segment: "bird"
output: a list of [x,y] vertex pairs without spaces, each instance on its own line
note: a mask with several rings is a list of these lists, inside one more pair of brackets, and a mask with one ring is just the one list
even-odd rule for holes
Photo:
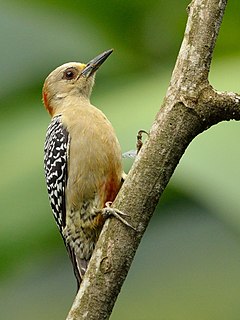
[[91,104],[90,98],[97,70],[114,50],[110,49],[100,54],[86,64],[77,62],[69,62],[58,67],[49,74],[44,83],[42,91],[43,103],[51,117],[51,121],[48,127],[44,147],[44,168],[48,195],[53,214],[69,255],[77,282],[78,290],[86,270],[104,223],[109,216],[113,215],[129,227],[133,228],[122,216],[127,215],[111,206],[122,185],[125,175],[123,170],[121,148],[112,125],[102,111]]

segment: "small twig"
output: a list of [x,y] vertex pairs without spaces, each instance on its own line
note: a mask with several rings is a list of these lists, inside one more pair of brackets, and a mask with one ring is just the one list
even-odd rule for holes
[[140,149],[141,149],[143,144],[142,139],[142,137],[143,133],[147,135],[149,138],[149,133],[144,130],[139,130],[137,136],[137,141],[136,145],[137,149],[137,154],[139,153]]

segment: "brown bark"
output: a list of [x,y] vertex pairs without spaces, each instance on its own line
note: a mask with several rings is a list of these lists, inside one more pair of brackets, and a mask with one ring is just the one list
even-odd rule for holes
[[82,284],[66,320],[75,320],[84,319],[101,320],[109,318],[116,299],[127,274],[139,243],[162,193],[165,188],[185,150],[194,137],[218,122],[233,119],[240,120],[240,96],[234,93],[220,92],[215,91],[208,82],[208,75],[213,51],[226,5],[228,0],[193,0],[188,7],[189,15],[184,37],[168,89],[163,103],[151,129],[149,138],[138,155],[128,176],[114,203],[114,207],[130,215],[131,224],[137,228],[136,232],[115,219],[110,219],[106,222],[98,242]]

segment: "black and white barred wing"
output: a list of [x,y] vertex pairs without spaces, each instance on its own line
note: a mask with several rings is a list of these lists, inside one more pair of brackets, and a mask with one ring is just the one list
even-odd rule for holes
[[56,221],[61,233],[66,224],[66,217],[65,194],[65,189],[67,181],[67,167],[69,144],[69,135],[67,131],[63,126],[61,122],[61,116],[57,116],[52,119],[47,131],[44,149],[44,163],[45,175],[50,203]]

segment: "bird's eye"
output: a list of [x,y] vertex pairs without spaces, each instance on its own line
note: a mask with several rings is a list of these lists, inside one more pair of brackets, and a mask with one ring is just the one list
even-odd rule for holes
[[78,71],[74,68],[69,68],[65,70],[63,75],[63,79],[67,80],[71,80],[76,78],[78,74]]

